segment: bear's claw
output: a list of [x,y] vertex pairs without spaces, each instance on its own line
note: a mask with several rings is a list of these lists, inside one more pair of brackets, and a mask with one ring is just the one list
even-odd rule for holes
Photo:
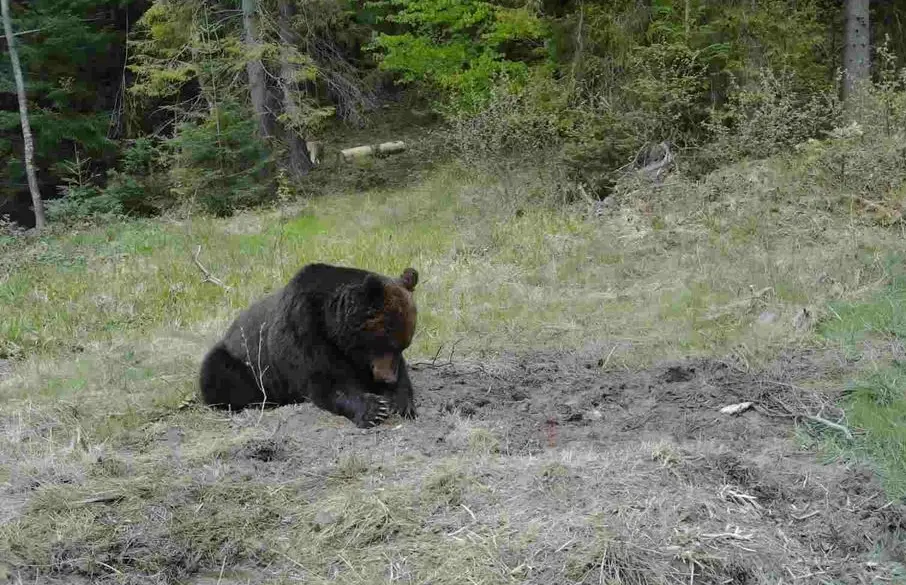
[[371,428],[378,425],[384,421],[390,415],[390,406],[386,399],[378,396],[369,394],[364,397],[364,407],[360,419],[359,426],[363,428]]

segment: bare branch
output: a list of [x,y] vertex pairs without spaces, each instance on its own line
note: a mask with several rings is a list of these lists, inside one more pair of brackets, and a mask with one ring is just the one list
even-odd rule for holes
[[201,245],[198,245],[193,256],[193,262],[203,274],[203,282],[210,282],[219,286],[227,290],[233,290],[230,286],[225,284],[222,280],[212,275],[209,270],[202,265],[198,258],[201,252]]

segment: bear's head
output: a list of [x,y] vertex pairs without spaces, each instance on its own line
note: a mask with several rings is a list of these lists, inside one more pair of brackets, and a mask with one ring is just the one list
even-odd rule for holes
[[370,370],[372,379],[377,383],[392,384],[397,382],[401,354],[411,343],[416,327],[417,311],[413,296],[414,290],[418,282],[418,272],[412,268],[406,268],[400,277],[390,278],[377,274],[368,274],[360,284],[346,294],[353,293],[356,298],[340,302],[338,320],[343,321],[345,350],[355,363]]

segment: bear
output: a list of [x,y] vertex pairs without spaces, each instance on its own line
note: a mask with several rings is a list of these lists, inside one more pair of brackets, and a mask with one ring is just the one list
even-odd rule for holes
[[200,393],[205,403],[215,408],[241,410],[254,404],[284,405],[310,401],[317,407],[347,418],[360,428],[369,428],[379,424],[393,411],[410,420],[417,417],[412,385],[403,353],[411,344],[416,325],[417,311],[413,296],[419,278],[416,269],[408,268],[396,278],[357,268],[312,263],[302,267],[285,286],[249,306],[234,321],[225,334],[203,357],[199,378]]

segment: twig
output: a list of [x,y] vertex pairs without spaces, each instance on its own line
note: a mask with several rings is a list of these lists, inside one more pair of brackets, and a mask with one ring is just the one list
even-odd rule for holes
[[752,534],[748,535],[742,534],[738,532],[726,532],[724,533],[704,534],[700,535],[704,538],[711,539],[726,538],[747,541],[752,541]]
[[474,513],[464,504],[460,504],[460,505],[471,517],[473,521],[477,521],[477,519]]
[[443,344],[440,344],[436,352],[431,361],[431,365],[433,366],[436,362],[443,348]]
[[839,431],[843,433],[849,440],[853,440],[854,438],[851,431],[846,426],[836,423],[835,423],[816,415],[803,415],[806,419],[826,426]]
[[204,277],[202,282],[210,282],[219,286],[227,290],[233,290],[230,286],[225,284],[222,280],[212,275],[209,270],[202,265],[198,258],[201,252],[202,246],[198,245],[193,255],[193,261],[202,273]]
[[226,555],[224,555],[217,582],[217,585],[221,584],[225,568]]
[[296,566],[304,571],[308,572],[308,569],[298,561],[294,559],[285,553],[281,551],[275,551],[282,556]]
[[258,368],[258,384],[263,396],[261,407],[258,420],[258,424],[260,424],[268,398],[265,388],[263,380],[264,371],[261,366],[261,352],[264,333],[265,322],[262,323],[259,329],[258,348],[257,362]]
[[74,503],[82,505],[96,503],[106,503],[115,502],[123,499],[125,496],[121,494],[104,494],[90,497],[80,500]]
[[100,565],[108,569],[117,575],[122,576],[123,576],[123,572],[108,564],[101,561],[96,561]]
[[614,345],[608,354],[601,367],[601,370],[606,370],[610,360],[614,353],[618,345],[619,344],[614,344]]
[[460,338],[453,343],[450,352],[449,356],[445,363],[439,364],[436,363],[440,354],[443,349],[443,345],[441,344],[434,356],[429,362],[423,361],[410,363],[410,366],[415,368],[419,367],[440,368],[449,367],[453,365],[453,358],[455,351],[456,345],[461,342],[464,338]]
[[252,361],[249,350],[247,338],[244,331],[244,328],[240,326],[240,331],[246,351],[247,359],[247,364],[255,377],[256,385],[262,394],[262,402],[257,424],[260,424],[267,401],[268,396],[264,385],[263,378],[264,372],[267,368],[261,369],[261,353],[265,323],[263,321],[259,329],[257,364],[257,372],[255,366]]

